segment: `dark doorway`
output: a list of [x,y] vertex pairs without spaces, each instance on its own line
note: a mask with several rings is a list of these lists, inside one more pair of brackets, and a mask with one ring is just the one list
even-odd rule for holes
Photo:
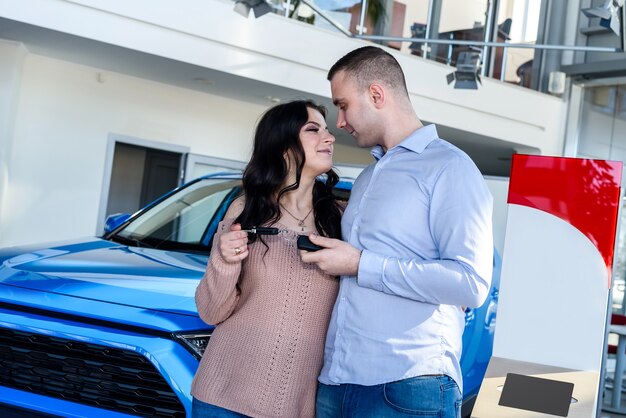
[[180,178],[182,154],[174,152],[116,142],[115,146],[107,206],[106,216],[115,213],[134,213],[168,191],[179,185]]
[[143,207],[177,186],[179,181],[181,155],[177,153],[150,149],[146,149],[146,157],[144,169],[143,183],[141,193],[140,206]]

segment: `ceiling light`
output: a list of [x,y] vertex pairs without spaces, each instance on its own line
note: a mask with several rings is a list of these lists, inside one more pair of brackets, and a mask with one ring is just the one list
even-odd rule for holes
[[625,0],[605,0],[604,4],[600,6],[581,9],[582,13],[589,18],[600,18],[600,26],[610,28],[618,37],[621,34],[620,10],[624,6]]
[[245,17],[248,17],[251,9],[252,9],[256,18],[261,16],[272,11],[272,7],[264,0],[235,0],[234,12],[235,11]]
[[478,83],[482,83],[479,75],[480,67],[480,52],[472,51],[464,51],[459,54],[457,62],[456,71],[447,75],[447,83],[450,84],[454,81],[454,89],[478,89]]

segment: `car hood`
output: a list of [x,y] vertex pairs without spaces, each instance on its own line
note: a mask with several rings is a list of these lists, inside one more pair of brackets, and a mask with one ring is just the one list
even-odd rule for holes
[[[72,306],[82,306],[82,310],[88,309],[88,301],[99,302],[100,310],[103,303],[116,306],[120,311],[139,310],[148,310],[197,318],[194,296],[196,287],[204,272],[209,256],[126,246],[107,241],[97,239],[92,241],[33,250],[4,260],[0,269],[0,284],[12,287],[15,292],[14,296],[25,295],[24,290],[36,291],[28,294],[29,303],[39,307],[72,310]],[[47,306],[46,300],[56,300]],[[61,300],[65,306],[57,306]],[[98,315],[94,311],[88,315]]]

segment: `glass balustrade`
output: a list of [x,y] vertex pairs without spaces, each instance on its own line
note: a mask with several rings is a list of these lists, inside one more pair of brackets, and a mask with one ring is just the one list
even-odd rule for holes
[[[317,8],[356,36],[368,36],[383,37],[372,41],[398,50],[403,53],[455,67],[460,56],[474,55],[480,58],[482,75],[527,88],[533,88],[538,66],[538,55],[531,45],[536,44],[542,0],[502,0],[495,2],[488,0],[309,0],[315,5],[314,9],[299,0],[267,0],[275,13],[329,30],[339,30],[313,10]],[[515,47],[468,45],[471,41],[506,43],[529,45],[529,47]],[[415,39],[431,39],[431,42],[416,41]],[[365,4],[366,13],[361,12]],[[465,44],[453,44],[458,41]]]

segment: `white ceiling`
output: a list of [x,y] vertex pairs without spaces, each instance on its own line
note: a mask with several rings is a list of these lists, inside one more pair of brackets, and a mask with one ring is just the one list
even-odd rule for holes
[[[132,50],[2,18],[0,18],[0,38],[22,42],[30,52],[98,68],[130,75],[176,86],[267,106],[272,104],[268,97],[284,100],[307,97],[325,105],[329,110],[328,124],[334,126],[336,119],[336,112],[329,97],[317,96],[295,90],[210,69]],[[484,174],[504,176],[508,176],[511,157],[514,152],[538,152],[520,145],[462,131],[454,128],[438,125],[439,134],[465,151],[473,159]],[[335,130],[337,142],[354,147],[353,139],[345,132]]]

